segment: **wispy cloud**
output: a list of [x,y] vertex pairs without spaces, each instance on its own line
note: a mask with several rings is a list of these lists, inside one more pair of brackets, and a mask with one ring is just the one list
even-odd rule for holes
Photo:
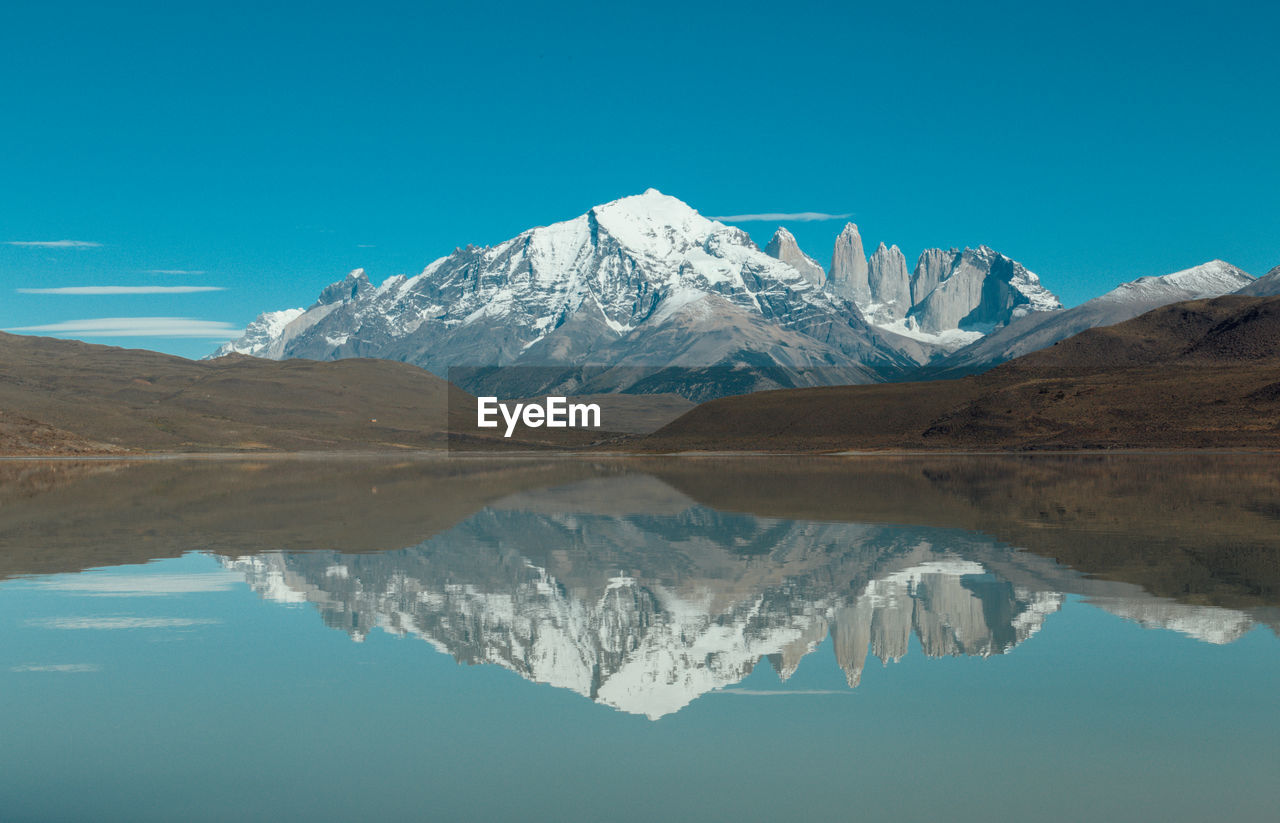
[[359,248],[374,248],[377,246],[373,244],[357,244],[356,247]]
[[711,693],[716,694],[725,694],[762,697],[783,696],[843,695],[850,695],[854,693],[850,690],[831,689],[783,690],[760,690],[725,688]]
[[797,212],[793,213],[758,213],[731,215],[713,216],[709,219],[727,222],[813,222],[846,219],[852,217],[852,213],[835,214],[818,212]]
[[10,332],[66,334],[82,337],[161,337],[229,339],[241,336],[244,330],[223,322],[181,317],[117,317],[66,321],[58,323],[5,329]]
[[224,622],[218,619],[202,618],[125,617],[62,617],[26,621],[29,625],[41,628],[68,630],[115,630],[177,628],[219,624]]
[[106,286],[87,286],[40,288],[17,288],[15,292],[25,294],[64,295],[131,295],[154,294],[181,294],[223,291],[226,287],[214,286],[135,286],[110,285]]
[[23,664],[10,667],[10,671],[18,673],[25,672],[84,673],[101,671],[101,666],[94,664],[77,663],[79,664]]
[[13,240],[4,242],[8,245],[23,247],[50,248],[95,248],[103,246],[100,242],[73,240],[35,241],[20,241]]
[[94,596],[132,597],[137,596],[165,596],[228,591],[238,584],[244,584],[243,577],[233,572],[213,572],[189,574],[111,574],[79,576],[40,582],[35,585],[42,589]]
[[150,269],[148,270],[143,270],[143,273],[158,275],[202,275],[207,272],[204,270],[190,270],[168,269]]

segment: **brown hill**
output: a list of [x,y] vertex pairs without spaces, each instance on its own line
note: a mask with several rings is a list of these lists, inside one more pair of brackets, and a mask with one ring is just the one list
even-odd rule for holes
[[237,355],[199,362],[146,350],[132,350],[73,341],[0,333],[0,454],[13,456],[139,452],[376,451],[442,449],[559,450],[581,448],[626,432],[650,432],[692,406],[681,398],[611,395],[607,405],[611,429],[593,430],[518,427],[512,439],[475,426],[475,398],[419,367],[394,361],[369,359],[275,361]]
[[726,398],[703,404],[647,438],[626,444],[641,451],[724,450],[824,451],[891,449],[984,450],[1151,448],[1280,448],[1280,298],[1228,297],[1170,305],[1115,326],[1093,329],[978,376],[955,381],[792,390]]
[[131,350],[58,339],[0,334],[0,453],[83,453],[95,451],[218,451],[437,448],[445,444],[448,383],[418,367],[381,360],[307,361],[272,361],[240,356],[198,362],[146,350]]
[[1145,366],[1191,366],[1247,364],[1280,358],[1280,298],[1254,298],[1238,296],[1226,297],[1168,305],[1117,325],[1090,329],[1047,348],[1021,357],[1001,367],[1011,370],[1057,369],[1096,372],[1112,369]]

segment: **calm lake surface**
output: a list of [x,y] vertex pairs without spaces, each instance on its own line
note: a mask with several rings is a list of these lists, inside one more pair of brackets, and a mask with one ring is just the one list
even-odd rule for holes
[[1046,820],[1275,821],[1280,797],[1280,462],[1272,455],[561,460],[430,459],[0,463],[0,821],[343,820]]

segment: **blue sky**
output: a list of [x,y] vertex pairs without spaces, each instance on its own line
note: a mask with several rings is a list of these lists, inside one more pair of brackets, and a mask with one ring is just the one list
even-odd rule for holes
[[[430,4],[191,4],[8,4],[0,14],[0,77],[5,115],[0,133],[0,329],[138,316],[195,318],[207,334],[241,327],[260,311],[309,304],[323,286],[362,265],[374,280],[420,268],[459,245],[496,243],[526,228],[578,215],[594,204],[655,187],[711,215],[805,212],[852,213],[869,247],[885,239],[914,259],[922,247],[988,244],[1024,262],[1071,305],[1123,281],[1223,258],[1257,275],[1280,263],[1280,70],[1272,41],[1280,13],[1266,4],[827,4]],[[157,336],[90,339],[199,357],[220,340],[166,336],[176,327],[153,322]],[[805,250],[825,263],[841,221],[788,222]],[[17,289],[221,287],[183,293],[79,294],[18,293]],[[762,245],[778,221],[742,223]],[[12,245],[68,240],[94,246]]]

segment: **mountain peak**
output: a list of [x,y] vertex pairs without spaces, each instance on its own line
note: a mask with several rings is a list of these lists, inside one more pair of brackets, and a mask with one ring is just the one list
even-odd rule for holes
[[325,305],[340,302],[358,297],[373,288],[363,268],[356,268],[349,272],[343,280],[333,284],[324,289],[317,300],[316,305]]
[[867,280],[868,276],[868,264],[857,225],[849,221],[844,227],[835,242],[828,285],[833,293],[860,306],[867,305],[873,301]]
[[826,274],[821,265],[815,260],[807,255],[800,249],[794,236],[784,227],[779,226],[772,238],[764,250],[766,254],[791,266],[801,273],[810,284],[819,285],[825,280]]
[[1253,283],[1255,279],[1246,272],[1225,261],[1215,259],[1190,268],[1159,276],[1144,276],[1120,285],[1097,299],[1111,301],[1125,301],[1151,299],[1176,290],[1186,294],[1178,296],[1182,299],[1195,299],[1218,296],[1237,291]]
[[657,218],[673,214],[682,217],[698,212],[678,198],[664,194],[655,188],[649,188],[640,194],[626,196],[592,207],[591,212],[598,214],[602,213],[625,212],[640,214],[650,214]]
[[641,194],[624,197],[592,208],[590,214],[599,226],[624,245],[634,250],[660,257],[702,242],[722,226],[702,216],[693,208],[679,199],[650,188]]

